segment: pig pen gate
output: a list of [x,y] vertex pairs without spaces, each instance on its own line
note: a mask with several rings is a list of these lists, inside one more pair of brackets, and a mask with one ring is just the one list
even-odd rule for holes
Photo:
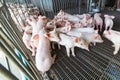
[[[22,79],[29,80],[42,80],[42,78],[38,70],[36,69],[33,57],[29,54],[30,52],[25,46],[22,41],[22,29],[19,25],[15,25],[12,19],[8,10],[8,6],[10,9],[10,7],[9,3],[19,3],[24,4],[28,7],[29,5],[27,4],[32,3],[37,6],[38,6],[41,14],[51,18],[61,9],[62,9],[67,12],[73,14],[79,14],[87,12],[91,12],[91,7],[92,0],[65,0],[67,1],[59,0],[48,0],[51,2],[49,2],[46,0],[34,0],[36,1],[31,0],[6,0],[7,6],[6,5],[4,1],[5,0],[1,0],[0,5],[0,49],[6,56],[6,61],[7,67],[4,66],[3,63],[0,62],[0,72],[7,77],[9,78],[7,79],[15,80],[20,79],[18,75],[14,74],[14,70],[13,72],[10,66],[11,66],[7,60],[7,58],[11,60],[18,68],[21,73],[22,77]],[[79,80],[77,79],[84,80],[120,80],[120,54],[120,50],[118,54],[114,56],[112,53],[113,52],[113,48],[111,47],[112,43],[106,39],[104,38],[103,37],[104,43],[100,44],[97,44],[97,46],[94,46],[90,47],[90,51],[89,52],[81,49],[80,48],[76,48],[75,47],[76,57],[71,56],[70,58],[66,56],[65,49],[63,46],[60,51],[56,49],[51,52],[56,53],[58,58],[57,58],[54,65],[52,67],[47,73],[46,79],[53,80],[63,80],[61,79],[68,80]],[[99,8],[101,4],[100,4],[102,0],[99,0],[98,6]],[[19,20],[18,23],[19,24]]]

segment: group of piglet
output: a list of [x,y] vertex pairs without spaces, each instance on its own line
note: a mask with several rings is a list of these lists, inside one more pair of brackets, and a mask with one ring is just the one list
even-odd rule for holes
[[24,30],[26,24],[25,23],[27,18],[30,16],[39,17],[37,16],[41,13],[39,13],[39,9],[32,4],[29,4],[25,5],[27,4],[23,4],[15,3],[16,4],[11,3],[7,3],[8,9],[10,13],[13,20],[17,26],[19,26]]
[[[61,10],[54,18],[55,19],[49,20],[51,19],[44,17],[46,16],[39,16],[38,18],[34,18],[32,15],[28,20],[27,18],[27,23],[30,24],[26,26],[23,36],[23,41],[27,48],[32,52],[32,56],[35,56],[36,68],[37,66],[38,70],[42,72],[42,74],[43,74],[50,69],[50,68],[54,62],[56,55],[51,56],[51,49],[50,42],[52,42],[52,46],[54,49],[54,43],[57,43],[60,50],[60,45],[65,46],[68,58],[70,55],[70,49],[71,51],[73,56],[75,56],[74,47],[78,47],[86,50],[89,51],[89,46],[92,42],[93,43],[95,47],[96,43],[103,43],[102,37],[98,34],[99,28],[101,32],[102,31],[103,21],[101,18],[99,13],[95,13],[94,18],[89,15],[91,14],[76,15],[72,15],[65,12]],[[112,30],[111,29],[113,25],[113,21],[111,20],[115,17],[113,16],[105,15],[105,25],[106,29],[103,34],[103,35],[114,43],[115,50],[114,53],[115,54],[119,51],[120,45],[120,32]],[[97,29],[95,30],[94,31],[95,25]],[[109,26],[109,31],[108,29]]]

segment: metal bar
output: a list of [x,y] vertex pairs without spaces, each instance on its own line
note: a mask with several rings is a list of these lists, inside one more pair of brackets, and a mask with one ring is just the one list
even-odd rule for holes
[[[26,69],[20,66],[23,65],[21,61],[21,65],[20,63],[17,63],[20,62],[19,59],[16,61],[16,60],[11,54],[12,53],[13,53],[15,52],[10,52],[13,50],[7,47],[10,47],[6,44],[5,44],[3,40],[2,41],[1,39],[2,43],[0,41],[1,47],[1,49],[5,54],[12,62],[16,64],[17,68],[18,66],[20,70],[23,71],[26,76],[31,80],[33,80],[33,78],[29,75],[30,73],[28,75],[28,72],[25,72],[28,70],[24,70]],[[8,53],[10,53],[9,55]],[[5,46],[6,46],[6,47],[5,48]],[[6,48],[7,48],[7,49],[6,50]],[[8,52],[8,50],[9,50],[9,51]],[[15,55],[14,54],[14,56],[15,56]],[[16,57],[17,59],[17,56]],[[15,78],[15,80],[16,80],[16,79]]]
[[[28,62],[30,65],[29,66],[30,68],[34,74],[31,74],[34,75],[35,74],[36,77],[39,77],[38,80],[40,79],[40,76],[40,75],[39,74],[41,73],[37,73],[35,72],[33,68],[34,68],[33,66],[32,68],[33,64],[32,65],[31,67],[31,62],[32,61]],[[8,43],[10,43],[9,41]],[[28,58],[27,60],[29,60]],[[39,76],[38,76],[36,75],[39,75]],[[14,41],[13,40],[13,42],[14,42]],[[19,44],[18,43],[18,45],[19,45]],[[11,46],[12,48],[12,45]],[[13,48],[14,48],[14,47],[13,46]],[[28,71],[29,71],[29,70],[28,69]]]
[[[24,14],[22,9],[20,8],[21,9],[22,13],[22,15],[24,16],[25,20],[26,18],[25,14]],[[19,6],[20,7],[20,1],[18,0]],[[25,25],[24,24],[24,26],[25,26]]]
[[11,72],[10,65],[7,57],[5,56],[6,63],[8,68],[9,72]]
[[10,72],[3,66],[0,64],[0,71],[1,75],[3,75],[9,79],[10,80],[20,80]]
[[[17,21],[18,23],[18,25],[17,25],[17,23],[15,23],[18,29],[22,32],[22,29],[20,28],[20,26],[23,26],[20,23],[13,10],[9,4],[8,5],[11,10],[12,11],[13,15]],[[19,25],[19,26],[18,26]]]

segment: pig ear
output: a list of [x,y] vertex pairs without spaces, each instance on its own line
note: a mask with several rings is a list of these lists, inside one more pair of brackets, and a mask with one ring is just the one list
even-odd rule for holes
[[93,31],[96,33],[98,33],[98,30]]
[[39,36],[38,34],[37,34],[33,36],[33,40],[38,40]]
[[108,17],[108,15],[104,15],[104,17]]
[[44,36],[48,38],[50,37],[50,33],[45,33]]
[[113,19],[116,17],[114,16],[109,16]]
[[80,40],[77,36],[74,40],[77,44]]

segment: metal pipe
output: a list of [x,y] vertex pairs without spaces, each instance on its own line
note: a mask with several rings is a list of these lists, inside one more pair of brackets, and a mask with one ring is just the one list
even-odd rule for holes
[[[13,39],[15,39],[15,41],[17,45],[15,45],[19,47],[18,49],[20,48],[20,52],[21,50],[23,51],[21,53],[24,53],[24,54],[22,54],[26,58],[25,56],[27,56],[27,60],[31,60],[31,62],[28,62],[30,64],[29,66],[34,73],[38,79],[41,78],[41,76],[40,73],[38,73],[38,70],[36,68],[34,64],[34,62],[31,56],[30,56],[30,54],[26,54],[26,53],[30,53],[30,51],[28,51],[28,49],[25,47],[24,43],[22,42],[22,35],[20,34],[19,30],[13,25],[11,26],[10,22],[8,22],[8,20],[5,20],[5,22],[7,22],[7,24],[9,24],[8,26],[9,26],[9,27],[7,27],[7,30],[9,28],[9,31],[12,31],[10,32],[11,35],[10,36],[13,36]],[[11,29],[11,28],[13,28]],[[18,43],[18,42],[20,42]],[[25,52],[27,52],[25,53]],[[10,28],[9,28],[10,27]],[[17,41],[17,42],[16,41]],[[14,43],[14,42],[13,42]],[[28,57],[29,56],[29,57]],[[32,63],[32,64],[31,64]],[[31,65],[31,66],[30,66]]]
[[3,66],[0,64],[0,73],[6,77],[10,80],[20,80],[10,72]]
[[[18,62],[22,63],[22,65],[24,68],[28,73],[31,72],[32,75],[31,76],[36,76],[37,80],[39,80],[40,79],[40,76],[39,76],[40,73],[37,73],[34,70],[32,66],[30,66],[31,62],[29,62],[27,60],[28,63],[30,68],[30,70],[29,69],[25,67],[25,65],[22,62],[18,60]],[[8,42],[7,43],[9,43],[11,45],[11,47],[15,48],[12,46],[12,44],[10,43],[11,42],[6,39]],[[11,49],[13,51],[14,54],[13,54],[15,57],[18,58],[17,56],[16,57],[14,51]],[[28,71],[30,71],[28,72]],[[2,33],[1,33],[2,34]],[[4,40],[5,41],[5,40]],[[32,67],[32,68],[31,67]],[[31,72],[32,71],[32,72]]]
[[[30,54],[26,54],[26,53],[30,53],[30,51],[27,50],[27,48],[25,46],[23,46],[24,45],[22,41],[22,36],[16,27],[13,25],[11,26],[11,24],[10,23],[12,23],[11,19],[10,22],[8,22],[8,20],[5,20],[4,22],[7,22],[9,25],[8,26],[10,26],[12,29],[10,30],[10,28],[9,27],[8,28],[5,27],[7,29],[9,28],[8,33],[9,31],[12,31],[10,32],[11,35],[10,36],[13,36],[14,41],[14,39],[17,45],[16,46],[20,47],[21,50],[22,50],[22,53],[24,53],[23,55],[26,58],[27,57],[27,60],[31,60],[29,63],[33,66],[29,66],[31,68],[32,67],[32,69],[34,69],[33,71],[35,71],[37,73],[36,75],[39,75],[38,77],[40,78],[40,76],[38,71],[34,65],[34,62],[31,56],[30,56]],[[20,43],[18,44],[18,42]],[[4,17],[4,14],[3,14]],[[10,19],[10,16],[9,19]],[[12,33],[14,33],[12,34]],[[27,52],[25,53],[25,52]],[[29,58],[28,57],[29,56]],[[14,38],[15,38],[15,39]],[[16,41],[17,41],[17,42]],[[29,59],[30,58],[30,59]]]
[[[11,52],[9,52],[9,51],[13,51],[9,48],[9,51],[8,51],[8,49],[6,49],[6,47],[8,48],[8,45],[6,45],[6,47],[5,47],[5,44],[2,43],[0,43],[1,44],[1,49],[5,54],[13,63],[16,64],[17,67],[19,67],[19,68],[30,80],[33,80],[33,78],[23,69],[23,67],[22,68],[20,63],[18,63],[18,61],[16,61],[16,59],[10,54],[9,53],[11,53]],[[15,79],[16,80],[16,79]]]

